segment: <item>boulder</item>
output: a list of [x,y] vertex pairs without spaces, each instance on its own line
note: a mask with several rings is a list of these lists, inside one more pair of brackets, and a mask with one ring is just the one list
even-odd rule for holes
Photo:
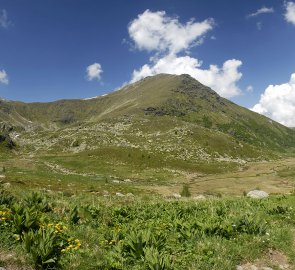
[[7,182],[5,183],[2,184],[2,185],[4,189],[9,189],[11,187],[11,183]]
[[133,181],[129,179],[125,179],[124,182],[127,183],[131,183]]
[[202,195],[198,195],[192,198],[195,200],[204,200],[207,198],[205,196],[201,194]]
[[121,182],[118,180],[113,180],[112,182],[117,184]]
[[247,197],[258,199],[266,198],[270,195],[266,192],[261,190],[253,190],[247,193]]
[[6,133],[1,134],[0,132],[0,144],[4,144],[7,148],[12,149],[16,146],[16,145],[9,135],[10,134]]
[[172,197],[173,197],[178,199],[182,197],[180,194],[174,193],[173,192]]

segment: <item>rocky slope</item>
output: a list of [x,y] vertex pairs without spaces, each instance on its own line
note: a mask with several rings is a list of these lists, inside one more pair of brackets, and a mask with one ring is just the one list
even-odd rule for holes
[[26,103],[0,100],[0,121],[6,125],[12,127],[12,137],[17,139],[24,146],[45,151],[79,152],[97,149],[103,147],[112,147],[136,149],[181,157],[188,159],[206,159],[210,157],[222,159],[269,156],[270,152],[277,153],[292,152],[295,148],[295,131],[247,109],[239,106],[221,97],[215,92],[197,81],[188,75],[173,75],[162,74],[147,78],[104,96],[86,100],[62,100],[46,103]]

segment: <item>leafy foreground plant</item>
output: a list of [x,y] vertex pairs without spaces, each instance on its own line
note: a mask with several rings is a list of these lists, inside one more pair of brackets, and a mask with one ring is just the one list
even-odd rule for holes
[[82,246],[79,239],[68,238],[67,234],[65,233],[66,227],[59,223],[57,224],[50,224],[40,227],[37,231],[31,230],[28,232],[23,234],[22,241],[23,239],[22,245],[25,251],[28,253],[33,265],[36,269],[56,269],[60,267],[60,259],[63,253],[66,253],[78,250]]
[[150,270],[170,270],[174,269],[171,260],[171,256],[165,255],[167,254],[162,254],[156,249],[152,247],[148,247],[146,248],[145,249],[145,257],[144,259],[146,268]]
[[21,236],[24,235],[22,234],[31,230],[38,230],[41,222],[41,213],[34,207],[28,208],[30,207],[24,207],[23,205],[15,203],[12,207],[11,210],[12,214],[11,221],[12,229],[14,234]]
[[[50,212],[46,211],[46,207],[38,207],[39,202],[31,204],[21,199],[12,206],[4,204],[0,206],[0,239],[4,239],[6,248],[18,251],[23,250],[20,256],[27,256],[29,262],[35,269],[112,270],[118,269],[143,270],[187,270],[191,269],[212,270],[235,270],[236,266],[245,262],[253,262],[271,250],[276,250],[288,257],[290,265],[295,265],[295,252],[292,247],[294,239],[293,234],[295,227],[295,196],[272,196],[264,200],[252,200],[248,198],[213,198],[202,201],[186,200],[167,201],[157,198],[152,198],[148,201],[138,198],[131,201],[126,198],[109,197],[105,198],[89,195],[66,197],[61,194],[53,194],[47,197],[48,203],[54,202],[54,206]],[[17,239],[11,241],[12,237],[17,233]],[[273,265],[265,265],[274,269]]]
[[69,238],[67,227],[60,223],[54,224],[47,221],[49,217],[45,214],[52,210],[51,209],[47,200],[37,193],[32,193],[23,200],[24,201],[15,202],[10,208],[5,204],[0,205],[0,236],[9,239],[14,235],[15,242],[11,241],[11,244],[19,243],[25,252],[31,263],[35,269],[57,269],[61,268],[60,260],[63,254],[66,254],[78,250],[81,245],[80,240],[72,238]]
[[55,233],[53,228],[46,229],[42,228],[36,231],[31,230],[23,235],[23,246],[26,252],[29,254],[34,267],[34,268],[39,269],[55,269],[58,265],[59,260],[62,253],[61,251],[64,247],[66,243],[65,239],[60,235]]

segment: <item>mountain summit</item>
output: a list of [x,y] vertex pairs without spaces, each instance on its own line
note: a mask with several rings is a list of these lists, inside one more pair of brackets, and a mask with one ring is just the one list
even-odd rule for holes
[[[230,101],[219,96],[216,92],[200,83],[188,75],[177,75],[159,74],[126,86],[119,90],[97,98],[82,100],[62,100],[45,103],[28,103],[0,100],[0,121],[12,125],[14,130],[23,134],[34,132],[35,136],[45,136],[42,132],[46,130],[47,134],[65,132],[69,135],[76,127],[75,136],[80,137],[82,128],[89,129],[88,135],[84,137],[85,144],[92,149],[99,147],[96,143],[98,137],[103,134],[96,133],[90,128],[105,123],[120,124],[128,122],[128,140],[123,131],[121,135],[131,144],[138,139],[138,132],[142,133],[142,141],[157,134],[157,143],[164,145],[170,135],[171,143],[178,144],[180,130],[184,130],[185,134],[191,134],[186,144],[184,138],[188,139],[187,135],[183,136],[183,148],[190,151],[191,145],[197,146],[202,150],[203,156],[214,156],[257,157],[266,152],[271,151],[279,153],[293,151],[295,144],[295,131],[263,116],[237,105]],[[60,140],[61,145],[57,142],[54,147],[68,145],[61,142],[65,140],[61,135]],[[174,136],[178,138],[173,141]],[[136,147],[145,147],[137,145]]]

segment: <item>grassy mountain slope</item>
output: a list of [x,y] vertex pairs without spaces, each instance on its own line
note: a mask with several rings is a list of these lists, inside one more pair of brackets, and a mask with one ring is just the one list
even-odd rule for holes
[[213,131],[214,135],[223,136],[225,141],[234,140],[261,148],[266,148],[281,152],[293,150],[295,145],[295,132],[265,117],[245,109],[221,97],[215,92],[187,75],[173,75],[161,74],[153,77],[149,77],[107,95],[87,100],[62,100],[46,103],[1,102],[0,107],[0,120],[26,128],[34,126],[40,126],[44,128],[67,128],[71,125],[83,125],[112,119],[120,122],[120,117],[127,116],[153,121],[165,121],[169,118],[176,119],[177,125],[181,126],[183,121],[198,128],[204,127],[208,133]]
[[[17,145],[17,151],[9,151],[16,156],[9,159],[2,155],[2,166],[8,167],[8,176],[11,182],[34,186],[44,185],[52,188],[52,181],[58,183],[55,187],[59,190],[72,190],[74,182],[83,190],[90,190],[92,185],[100,189],[113,189],[113,180],[119,181],[117,192],[133,192],[140,190],[152,190],[166,194],[172,191],[178,191],[181,183],[190,183],[193,191],[208,191],[225,192],[229,189],[235,194],[258,186],[272,192],[291,190],[292,183],[281,179],[277,173],[281,166],[276,162],[263,162],[266,160],[293,155],[295,142],[295,131],[222,98],[213,91],[186,75],[177,76],[160,74],[143,80],[102,97],[86,100],[65,100],[47,103],[4,102],[10,111],[0,119],[9,129],[9,135]],[[261,163],[260,170],[248,168],[257,160]],[[287,165],[282,165],[287,170],[294,166],[288,161]]]

